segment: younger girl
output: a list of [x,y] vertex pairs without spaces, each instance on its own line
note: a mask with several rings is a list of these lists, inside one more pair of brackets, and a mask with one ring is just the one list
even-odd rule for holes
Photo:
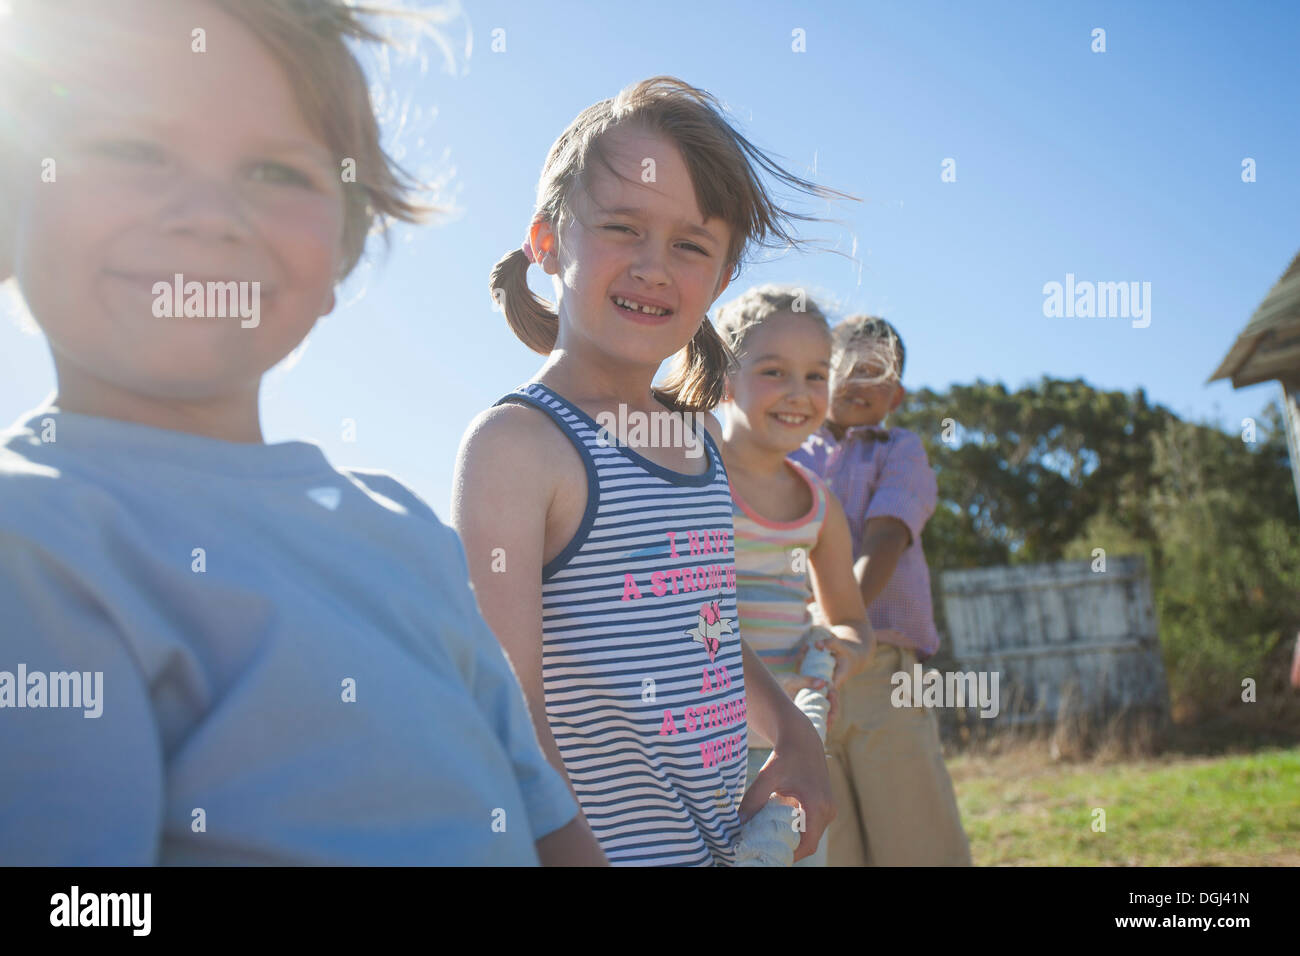
[[[741,821],[761,807],[771,792],[800,801],[808,816],[800,857],[812,852],[832,813],[823,750],[811,726],[741,640],[736,618],[731,502],[712,417],[731,358],[706,316],[752,243],[792,243],[789,214],[771,200],[754,166],[809,194],[838,195],[785,172],[729,126],[710,95],[673,78],[657,76],[584,110],[549,150],[526,243],[503,258],[492,271],[491,290],[518,338],[548,359],[533,378],[473,421],[459,450],[452,519],[463,540],[480,608],[510,657],[532,708],[539,740],[555,766],[562,768],[607,858],[615,864],[729,865]],[[771,741],[776,753],[762,786],[744,797],[748,723]],[[529,291],[525,271],[533,262],[554,279],[556,311]],[[660,390],[651,386],[660,363],[685,349],[673,373]]]
[[[837,657],[830,693],[833,722],[837,688],[866,667],[875,641],[854,575],[849,527],[841,505],[820,477],[786,457],[823,423],[827,409],[832,339],[824,315],[800,290],[769,285],[755,288],[720,309],[717,329],[740,363],[727,380],[723,449],[734,505],[737,599],[742,633],[792,698],[801,687],[821,687],[823,682],[799,676],[799,664],[810,643],[827,649]],[[770,743],[751,734],[750,773],[754,777],[770,754]],[[814,628],[807,601],[814,597],[829,628]]]

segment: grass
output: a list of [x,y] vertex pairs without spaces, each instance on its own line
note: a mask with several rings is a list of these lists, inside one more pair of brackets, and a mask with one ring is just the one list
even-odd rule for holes
[[[1300,746],[1213,757],[1177,755],[1115,763],[1053,763],[1044,748],[1027,746],[996,755],[963,754],[948,761],[975,865],[1102,866],[1107,865],[1300,866]],[[1095,807],[1105,811],[1105,832],[1093,830]]]

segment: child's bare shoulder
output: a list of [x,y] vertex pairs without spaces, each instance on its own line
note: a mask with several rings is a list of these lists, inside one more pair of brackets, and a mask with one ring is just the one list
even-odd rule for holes
[[465,432],[464,445],[472,444],[504,454],[519,456],[542,451],[563,442],[563,436],[554,428],[539,427],[549,422],[549,415],[534,406],[520,402],[504,402],[481,411],[472,421]]
[[517,485],[554,487],[563,477],[561,471],[566,468],[584,468],[574,447],[544,411],[524,403],[507,402],[487,408],[473,419],[467,429],[461,444],[461,458],[466,465],[509,475]]

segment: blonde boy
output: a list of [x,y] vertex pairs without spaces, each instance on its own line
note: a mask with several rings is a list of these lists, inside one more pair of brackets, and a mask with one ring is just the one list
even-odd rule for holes
[[[334,307],[333,289],[355,265],[375,219],[417,217],[404,180],[382,153],[363,74],[344,41],[367,34],[342,0],[12,0],[13,18],[0,24],[0,110],[6,167],[0,182],[0,280],[13,277],[51,347],[59,385],[55,397],[0,436],[0,608],[4,608],[3,672],[25,674],[22,683],[0,679],[0,864],[298,863],[505,864],[602,860],[562,780],[542,756],[516,678],[478,612],[458,538],[407,488],[383,473],[335,470],[309,442],[263,443],[258,409],[259,380]],[[221,311],[158,309],[159,295],[177,280],[256,289],[257,318]],[[94,711],[66,706],[73,673],[98,697]],[[355,183],[339,175],[345,159],[355,163]]]
[[937,502],[936,480],[918,436],[904,429],[883,427],[884,419],[901,404],[904,346],[894,327],[881,318],[855,315],[832,329],[831,401],[826,423],[792,457],[821,476],[844,505],[853,545],[854,570],[879,643],[869,668],[843,686],[827,743],[837,815],[826,834],[829,865],[970,865],[969,848],[941,751],[935,718],[928,709],[893,706],[894,673],[911,673],[914,664],[932,655],[938,646],[921,533]]

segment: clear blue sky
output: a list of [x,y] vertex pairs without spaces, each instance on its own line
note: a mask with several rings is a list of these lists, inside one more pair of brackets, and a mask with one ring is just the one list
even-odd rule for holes
[[[732,109],[745,135],[805,173],[864,199],[825,210],[844,222],[819,226],[813,234],[848,253],[856,237],[860,266],[832,254],[790,255],[747,271],[732,289],[768,281],[793,282],[822,294],[838,313],[866,310],[891,318],[909,346],[905,385],[939,389],[981,378],[1017,387],[1046,374],[1128,391],[1138,387],[1182,415],[1236,424],[1277,399],[1276,384],[1244,389],[1204,382],[1300,245],[1300,77],[1295,45],[1300,18],[1296,3],[792,3],[782,2],[530,3],[483,0],[447,27],[459,54],[455,73],[440,72],[436,50],[424,74],[409,64],[392,74],[389,95],[408,106],[406,130],[394,141],[410,169],[447,177],[445,198],[458,212],[437,227],[400,231],[388,256],[375,249],[372,267],[348,282],[345,304],[321,322],[292,367],[274,370],[263,388],[263,420],[268,441],[305,437],[320,442],[336,464],[388,469],[413,486],[446,519],[455,450],[469,419],[534,373],[542,360],[514,339],[486,293],[488,270],[525,233],[541,165],[550,144],[581,109],[648,75],[671,73],[712,91]],[[1044,318],[1042,287],[1068,273],[1087,280],[1151,282],[1151,325],[1137,330],[1128,319]],[[53,390],[53,373],[43,340],[0,319],[0,417],[6,425]],[[941,162],[956,159],[957,182],[940,182]],[[1244,156],[1257,162],[1257,182],[1240,180]],[[1106,53],[1090,51],[1095,27],[1106,29]],[[340,422],[356,420],[357,442],[343,443]],[[793,29],[805,30],[807,52],[791,52]],[[494,28],[505,30],[505,53],[490,50]]]

